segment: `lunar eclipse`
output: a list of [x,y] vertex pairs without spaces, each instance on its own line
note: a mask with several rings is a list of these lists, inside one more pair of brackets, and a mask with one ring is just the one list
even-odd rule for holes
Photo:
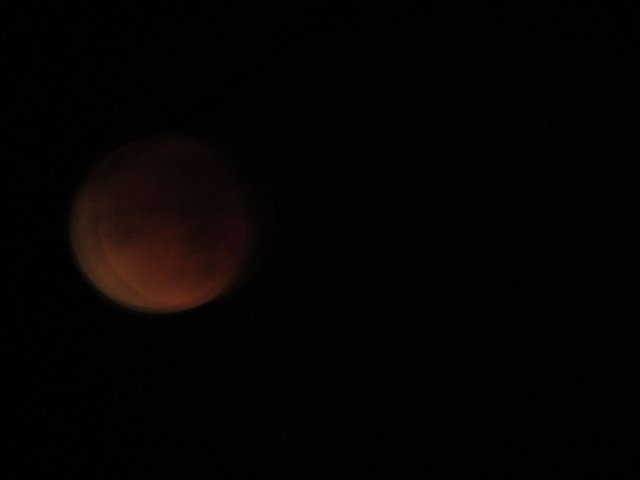
[[129,143],[105,156],[80,186],[71,210],[69,232],[72,252],[78,266],[92,284],[109,299],[126,308],[149,313],[170,313],[188,310],[212,301],[229,291],[244,273],[252,253],[255,224],[247,188],[233,171],[223,155],[207,142],[190,137],[176,135],[146,138]]

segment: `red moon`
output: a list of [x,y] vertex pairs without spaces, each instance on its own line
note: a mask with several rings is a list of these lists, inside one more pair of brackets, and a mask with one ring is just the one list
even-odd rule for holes
[[109,299],[130,309],[152,313],[172,313],[191,309],[205,304],[227,292],[237,281],[244,271],[251,255],[254,223],[247,190],[233,173],[221,154],[205,141],[177,135],[147,138],[127,144],[106,156],[88,176],[79,189],[72,208],[69,231],[72,251],[79,267],[93,285]]

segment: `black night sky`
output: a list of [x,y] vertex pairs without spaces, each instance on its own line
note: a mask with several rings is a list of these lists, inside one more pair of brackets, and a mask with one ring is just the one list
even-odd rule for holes
[[[456,478],[464,472],[506,473],[515,478],[547,478],[554,473],[610,472],[620,464],[601,459],[602,451],[627,456],[619,431],[628,428],[620,419],[632,405],[618,390],[632,384],[617,366],[620,332],[608,328],[617,317],[613,296],[612,234],[603,222],[611,221],[617,187],[596,165],[626,152],[616,133],[624,120],[617,73],[618,39],[604,33],[616,23],[606,12],[591,10],[401,8],[377,1],[353,10],[333,9],[314,1],[278,8],[265,1],[264,6],[103,10],[92,5],[72,13],[55,10],[16,14],[9,27],[11,112],[8,210],[17,223],[9,230],[11,263],[18,265],[8,301],[17,339],[10,348],[17,372],[22,440],[18,442],[25,471],[91,479],[199,478]],[[74,266],[67,238],[67,218],[76,188],[98,158],[120,143],[149,135],[189,132],[210,135],[224,143],[269,213],[269,234],[261,264],[242,288],[221,300],[182,314],[142,316],[116,307],[97,294]]]

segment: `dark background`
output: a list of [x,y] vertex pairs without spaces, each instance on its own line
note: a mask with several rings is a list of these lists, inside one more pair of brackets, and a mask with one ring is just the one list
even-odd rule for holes
[[[39,471],[88,478],[227,478],[246,475],[281,478],[413,477],[412,470],[454,479],[461,472],[504,472],[538,479],[562,468],[574,474],[620,468],[602,452],[628,455],[623,441],[631,380],[614,360],[623,347],[610,327],[618,319],[611,230],[602,225],[611,219],[624,188],[605,175],[601,165],[627,153],[619,133],[626,113],[619,89],[620,42],[612,15],[596,9],[405,9],[375,2],[348,11],[311,3],[278,7],[268,6],[106,11],[92,6],[80,11],[23,12],[12,18],[9,39],[15,50],[10,67],[10,211],[17,213],[10,261],[17,261],[10,319],[19,333],[11,350],[18,373],[23,466]],[[210,134],[224,142],[270,212],[271,237],[261,266],[242,289],[219,301],[183,314],[152,317],[128,313],[102,300],[75,269],[66,239],[67,217],[76,187],[99,156],[121,142],[147,135],[173,132]]]

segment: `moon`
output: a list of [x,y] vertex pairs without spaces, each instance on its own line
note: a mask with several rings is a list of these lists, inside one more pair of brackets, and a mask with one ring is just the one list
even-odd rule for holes
[[174,313],[196,308],[223,295],[233,287],[246,269],[253,248],[254,220],[247,188],[232,170],[221,153],[205,141],[185,136],[174,135],[145,138],[126,144],[104,157],[82,183],[74,200],[70,215],[69,230],[71,249],[76,263],[85,276],[104,296],[120,305],[133,310],[151,313]]

